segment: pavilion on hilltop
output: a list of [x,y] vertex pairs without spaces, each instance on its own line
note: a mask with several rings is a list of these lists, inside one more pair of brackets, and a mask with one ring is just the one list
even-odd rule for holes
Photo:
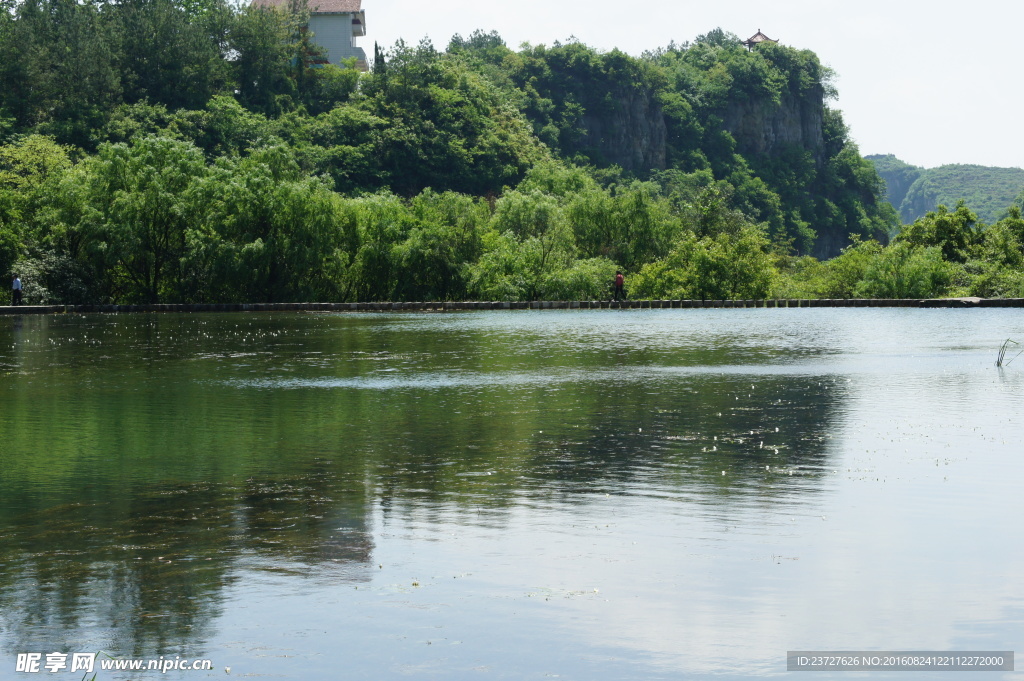
[[760,29],[758,29],[757,33],[747,40],[742,43],[744,45],[748,48],[748,51],[753,50],[755,46],[763,42],[779,43],[778,40],[774,40],[762,33]]

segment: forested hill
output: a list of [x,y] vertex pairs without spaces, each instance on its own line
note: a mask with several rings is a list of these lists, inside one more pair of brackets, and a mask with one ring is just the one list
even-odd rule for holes
[[[719,30],[636,57],[617,51],[601,52],[577,42],[509,49],[495,32],[454,38],[443,52],[426,42],[378,50],[371,73],[317,64],[316,37],[302,29],[307,17],[211,0],[137,0],[79,3],[72,0],[6,0],[0,29],[0,271],[21,263],[48,283],[51,299],[170,300],[196,295],[229,299],[428,297],[555,295],[554,291],[591,286],[619,266],[632,273],[662,265],[691,239],[702,249],[753,247],[758,253],[835,255],[855,237],[884,239],[897,222],[878,175],[850,141],[840,113],[826,104],[834,94],[829,73],[812,52],[767,42],[748,52],[736,36]],[[198,295],[188,281],[215,281]],[[740,282],[702,285],[738,292]]]
[[733,205],[758,222],[766,223],[775,242],[788,243],[798,252],[831,258],[849,243],[849,235],[885,237],[896,220],[881,196],[881,181],[850,140],[840,113],[826,106],[834,94],[830,72],[812,52],[766,42],[749,52],[736,36],[716,29],[691,43],[654,50],[637,59],[617,51],[601,54],[579,43],[527,48],[517,53],[507,49],[497,35],[477,33],[465,40],[456,35],[446,56],[462,59],[475,71],[483,73],[518,100],[537,137],[560,158],[601,167],[615,165],[642,177],[650,177],[652,171],[710,172],[716,180],[725,181]]
[[904,224],[909,224],[941,205],[951,207],[963,199],[983,222],[992,223],[1004,216],[1008,207],[1024,192],[1024,169],[988,167],[976,165],[952,164],[929,169],[910,165],[890,154],[867,156],[885,182],[889,202],[897,209]]

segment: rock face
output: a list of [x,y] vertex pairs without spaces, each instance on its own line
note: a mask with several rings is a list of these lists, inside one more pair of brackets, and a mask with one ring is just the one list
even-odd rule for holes
[[830,230],[828,231],[819,231],[810,255],[820,260],[825,260],[833,258],[839,255],[843,249],[850,245],[850,239],[848,235],[844,233],[837,233]]
[[595,150],[610,163],[616,164],[629,171],[645,171],[651,169],[665,169],[666,163],[667,131],[663,113],[652,92],[644,88],[615,88],[619,91],[612,93],[612,102],[602,111],[588,110],[582,117],[586,146]]
[[824,107],[823,93],[819,90],[814,96],[798,98],[784,92],[779,106],[770,101],[751,99],[731,102],[724,116],[724,125],[737,142],[737,151],[744,155],[772,155],[784,147],[796,145],[811,152],[817,164],[823,163],[825,156],[823,129]]
[[[607,105],[600,108],[590,107],[582,117],[582,126],[585,132],[584,145],[610,163],[619,164],[624,170],[641,171],[666,168],[667,130],[663,113],[652,92],[642,88],[616,88],[609,95]],[[819,91],[816,96],[799,98],[785,93],[779,105],[764,100],[750,99],[730,103],[724,115],[723,126],[736,140],[738,153],[746,155],[771,155],[788,146],[799,146],[811,152],[816,163],[824,162],[823,118],[824,114],[823,94]]]

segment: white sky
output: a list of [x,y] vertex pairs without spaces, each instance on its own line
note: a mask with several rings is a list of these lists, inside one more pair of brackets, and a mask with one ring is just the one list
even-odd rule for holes
[[374,40],[389,49],[399,37],[413,44],[428,35],[439,50],[445,49],[452,34],[469,35],[474,29],[497,30],[513,50],[522,43],[547,44],[573,36],[600,50],[620,49],[634,56],[674,40],[680,44],[719,26],[745,39],[759,30],[791,47],[814,50],[823,63],[835,69],[840,97],[832,106],[841,109],[862,154],[892,153],[910,164],[932,167],[953,162],[1005,167],[1024,167],[1024,135],[1020,135],[1024,101],[1021,85],[1024,29],[1024,1],[995,0],[912,2],[908,0],[778,0],[772,3],[738,0],[728,3],[649,0],[618,4],[605,0],[520,0],[514,3],[491,0],[451,0],[433,3],[410,0],[362,0],[369,32],[359,42],[371,57]]

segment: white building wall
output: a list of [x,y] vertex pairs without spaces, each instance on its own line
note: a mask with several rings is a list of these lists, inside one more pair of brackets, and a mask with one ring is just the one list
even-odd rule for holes
[[355,40],[352,34],[352,14],[343,14],[320,14],[311,16],[309,22],[309,29],[313,34],[312,41],[326,49],[328,61],[333,64],[340,64],[342,59],[354,57],[365,62],[365,54],[362,49],[354,45]]

